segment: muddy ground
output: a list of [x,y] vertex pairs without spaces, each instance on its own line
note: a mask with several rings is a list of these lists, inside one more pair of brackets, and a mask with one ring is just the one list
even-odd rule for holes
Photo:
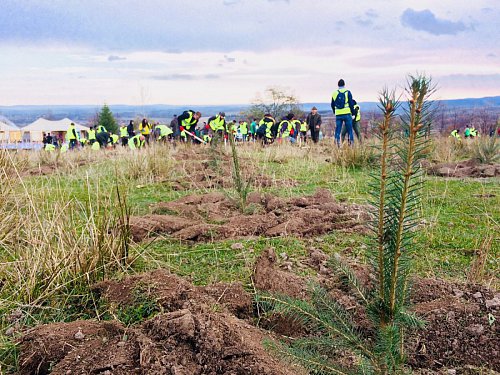
[[130,222],[132,234],[135,241],[140,241],[152,234],[165,234],[177,239],[193,241],[206,241],[257,236],[274,237],[292,235],[296,237],[310,237],[324,234],[334,230],[366,232],[364,224],[368,218],[363,206],[343,204],[335,201],[330,192],[325,189],[320,189],[314,195],[286,199],[256,192],[249,193],[245,213],[241,213],[235,200],[222,193],[212,193],[200,195],[190,195],[175,201],[160,203],[154,206],[152,214],[138,217],[132,217]]
[[475,160],[471,159],[465,161],[450,163],[443,163],[432,166],[428,168],[428,174],[444,177],[452,177],[461,178],[470,177],[483,178],[500,176],[500,164],[481,164]]
[[[117,281],[105,281],[95,286],[96,293],[100,295],[112,313],[135,305],[138,291],[154,300],[158,307],[156,314],[142,322],[128,327],[117,321],[81,321],[40,326],[25,333],[20,342],[20,374],[47,374],[50,367],[53,374],[291,374],[302,374],[303,370],[280,362],[262,347],[264,338],[297,337],[308,335],[307,331],[297,323],[278,316],[263,318],[252,302],[252,295],[243,289],[242,284],[218,284],[198,288],[185,280],[162,270],[158,270]],[[450,283],[442,280],[416,279],[412,293],[413,310],[427,321],[427,328],[410,334],[407,342],[408,364],[419,374],[480,374],[475,369],[483,367],[500,372],[500,346],[498,322],[500,318],[500,294],[480,286]],[[276,255],[271,248],[263,252],[257,261],[252,279],[254,287],[260,290],[288,294],[298,298],[307,298],[308,279],[296,275],[287,270],[285,258]],[[338,278],[325,268],[328,257],[318,249],[311,248],[304,264],[318,271],[316,280],[326,287],[339,303],[348,308],[363,331],[369,335],[372,331],[365,314],[353,295]],[[373,277],[366,267],[354,264],[357,276],[369,284]],[[255,326],[256,322],[269,332]]]

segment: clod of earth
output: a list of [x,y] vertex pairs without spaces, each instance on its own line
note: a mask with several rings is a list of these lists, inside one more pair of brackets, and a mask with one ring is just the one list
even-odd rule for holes
[[132,217],[130,223],[132,234],[135,241],[142,240],[151,234],[168,234],[177,239],[193,241],[205,241],[254,236],[263,236],[270,237],[292,235],[296,237],[309,237],[324,234],[334,230],[366,232],[364,224],[369,217],[362,206],[342,204],[335,201],[330,192],[325,189],[319,189],[314,195],[296,198],[285,199],[272,196],[268,194],[252,193],[248,195],[248,205],[253,208],[253,214],[241,214],[236,204],[222,193],[213,193],[201,195],[191,195],[175,201],[161,203],[156,206],[153,214],[139,217]]
[[500,164],[480,164],[476,161],[471,159],[466,161],[451,163],[444,163],[435,165],[428,168],[428,174],[444,177],[455,177],[459,178],[470,177],[493,177],[500,176]]
[[[212,374],[285,375],[300,374],[299,370],[282,363],[270,355],[262,346],[265,336],[261,330],[238,318],[232,312],[246,317],[251,313],[252,299],[238,284],[220,284],[209,287],[197,287],[178,277],[163,271],[156,271],[151,273],[132,277],[119,282],[107,281],[97,285],[96,289],[108,303],[122,306],[133,302],[133,291],[138,287],[149,285],[151,294],[161,305],[163,312],[135,326],[127,328],[117,321],[81,321],[43,325],[32,329],[23,336],[20,342],[20,375],[51,373],[57,375],[72,373],[101,374],[107,372],[114,374],[160,374],[191,375]],[[79,331],[83,337],[76,337]]]

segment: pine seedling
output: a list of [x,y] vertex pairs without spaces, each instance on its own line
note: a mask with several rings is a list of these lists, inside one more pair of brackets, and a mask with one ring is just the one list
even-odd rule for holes
[[[316,285],[311,287],[308,301],[304,301],[282,296],[262,295],[257,298],[264,311],[285,315],[298,322],[312,334],[306,339],[292,340],[288,343],[270,344],[273,349],[284,355],[292,361],[301,364],[313,374],[400,374],[404,372],[405,356],[403,350],[406,330],[422,327],[424,323],[409,311],[409,279],[412,268],[412,259],[415,249],[413,240],[418,219],[418,210],[423,182],[420,164],[428,147],[423,124],[430,124],[430,106],[427,100],[434,90],[429,78],[420,75],[408,77],[407,93],[408,97],[407,107],[402,107],[394,92],[385,89],[381,92],[379,106],[384,116],[377,130],[381,145],[379,159],[381,164],[371,180],[371,203],[374,220],[370,223],[374,236],[367,256],[376,278],[373,287],[363,285],[357,278],[351,267],[338,256],[331,259],[330,265],[350,287],[371,322],[372,331],[367,331],[358,326],[349,311],[335,301],[325,289]],[[358,359],[352,365],[343,367],[338,365],[337,356],[346,352]],[[398,106],[403,114],[399,116],[403,127],[402,132],[393,131]]]

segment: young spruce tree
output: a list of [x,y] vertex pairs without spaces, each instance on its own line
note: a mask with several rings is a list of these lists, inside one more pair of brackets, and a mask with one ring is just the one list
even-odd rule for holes
[[[367,255],[376,277],[375,285],[369,288],[359,281],[350,267],[338,256],[331,260],[330,265],[348,284],[365,310],[373,328],[372,333],[362,332],[349,312],[333,299],[325,289],[318,285],[311,286],[310,300],[304,301],[280,295],[263,295],[256,297],[265,311],[285,315],[301,323],[312,333],[309,337],[290,341],[290,343],[270,344],[273,349],[283,354],[294,362],[300,363],[314,374],[401,374],[405,363],[404,346],[405,333],[408,329],[422,327],[424,323],[409,311],[409,278],[412,267],[411,259],[414,253],[414,230],[419,221],[418,210],[423,182],[420,163],[427,148],[424,125],[430,122],[430,103],[428,99],[434,90],[430,78],[422,75],[409,75],[406,90],[408,98],[406,106],[401,106],[394,91],[383,90],[379,99],[379,106],[384,116],[377,133],[381,143],[380,165],[371,182],[371,203],[374,219],[371,225],[374,235]],[[335,360],[341,352],[348,352],[358,359],[346,369]],[[394,130],[394,120],[399,106],[401,114],[402,132]]]

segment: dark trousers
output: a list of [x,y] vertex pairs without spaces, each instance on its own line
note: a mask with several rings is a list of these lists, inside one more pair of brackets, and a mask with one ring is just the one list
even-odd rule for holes
[[317,143],[319,140],[319,135],[320,129],[314,128],[316,127],[310,127],[311,137],[314,143]]
[[129,146],[128,145],[128,138],[126,137],[122,137],[121,139],[121,143],[123,147]]

